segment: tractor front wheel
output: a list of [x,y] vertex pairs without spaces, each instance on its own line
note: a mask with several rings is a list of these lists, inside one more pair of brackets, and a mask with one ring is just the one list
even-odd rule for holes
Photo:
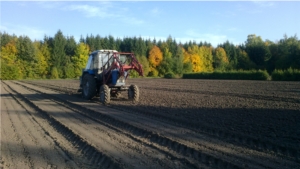
[[103,84],[100,88],[99,94],[100,98],[99,97],[100,101],[101,102],[104,104],[108,104],[110,101],[110,90],[108,86],[104,84],[104,86]]
[[132,100],[136,102],[140,101],[139,100],[139,89],[137,85],[130,85],[129,89],[128,90],[128,99]]
[[82,94],[83,98],[87,99],[87,100],[91,99],[95,96],[96,92],[96,82],[93,76],[88,74],[87,74],[85,75],[84,75],[82,83]]

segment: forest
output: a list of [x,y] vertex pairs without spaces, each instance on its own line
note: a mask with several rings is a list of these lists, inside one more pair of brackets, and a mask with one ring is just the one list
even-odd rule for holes
[[[279,41],[273,42],[269,40],[264,40],[259,36],[252,34],[248,35],[246,40],[243,44],[237,45],[227,41],[214,47],[208,42],[199,42],[191,41],[183,43],[177,42],[171,35],[164,40],[156,40],[144,39],[140,37],[134,37],[114,38],[113,36],[87,35],[84,38],[83,35],[77,43],[73,36],[65,36],[61,30],[58,30],[54,37],[44,35],[44,39],[39,41],[35,40],[33,41],[26,35],[21,36],[11,35],[5,32],[0,32],[1,48],[1,70],[0,79],[4,80],[11,79],[41,79],[78,78],[81,74],[82,70],[85,66],[90,52],[100,49],[112,49],[121,52],[133,52],[139,61],[143,66],[145,77],[163,77],[167,74],[171,74],[177,77],[182,77],[184,73],[213,72],[222,72],[246,70],[264,70],[270,74],[275,71],[294,70],[300,70],[300,41],[296,35],[289,37],[285,34]],[[133,71],[130,76],[137,76]]]

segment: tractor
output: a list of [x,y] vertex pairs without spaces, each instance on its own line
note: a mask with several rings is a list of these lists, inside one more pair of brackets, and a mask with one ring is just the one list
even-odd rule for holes
[[116,98],[120,97],[122,91],[128,91],[128,99],[132,100],[136,102],[139,101],[139,89],[137,85],[126,85],[126,80],[130,73],[130,71],[134,70],[141,76],[143,76],[143,71],[142,66],[135,57],[133,53],[119,52],[115,50],[97,50],[90,53],[85,69],[82,70],[82,75],[80,78],[80,89],[77,91],[82,93],[82,97],[89,100],[96,96],[99,96],[99,100],[104,104],[110,103],[111,98],[116,97]]

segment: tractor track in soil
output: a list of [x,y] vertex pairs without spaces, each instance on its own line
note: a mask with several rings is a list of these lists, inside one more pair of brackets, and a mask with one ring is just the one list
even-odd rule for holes
[[[97,122],[114,129],[117,132],[121,132],[131,138],[155,148],[174,159],[183,160],[192,167],[233,168],[295,168],[299,167],[299,153],[297,148],[282,146],[270,141],[262,140],[244,135],[221,130],[210,126],[202,126],[199,130],[199,125],[190,124],[179,118],[173,118],[161,115],[140,109],[131,108],[124,106],[118,107],[114,105],[107,106],[110,108],[126,110],[127,116],[138,116],[143,122],[150,121],[143,127],[133,118],[128,118],[124,119],[109,115],[101,113],[96,109],[92,110],[86,106],[81,106],[65,100],[60,99],[47,95],[54,101],[62,105],[66,105],[75,111],[88,112],[91,118],[97,119]],[[64,93],[70,94],[74,94],[75,89],[71,87],[66,88],[58,87],[54,85],[48,85],[34,84],[34,85],[43,87]],[[180,128],[185,128],[184,133],[185,137],[172,131]],[[156,128],[165,127],[159,133]],[[68,101],[76,98],[67,96]],[[179,158],[171,154],[179,154]],[[92,103],[97,105],[97,101]],[[163,149],[168,149],[167,153]]]
[[[79,168],[64,150],[64,148],[68,148],[70,145],[66,144],[64,138],[59,141],[64,144],[64,147],[59,146],[58,142],[56,142],[56,137],[59,137],[55,131],[48,124],[44,123],[41,117],[41,114],[36,114],[36,111],[27,105],[21,97],[13,91],[5,83],[1,83],[1,155],[1,168],[58,168],[55,164],[60,163],[61,168]],[[52,136],[48,135],[52,132]]]
[[[150,118],[165,121],[167,121],[173,125],[176,125],[182,127],[186,127],[199,133],[204,133],[217,138],[222,138],[222,139],[234,144],[244,145],[248,148],[251,148],[260,151],[271,152],[291,158],[299,162],[300,151],[298,143],[300,143],[300,137],[296,135],[292,136],[289,136],[289,138],[295,140],[295,144],[282,145],[281,142],[276,142],[271,138],[259,138],[255,135],[249,135],[243,134],[244,131],[239,132],[235,131],[222,130],[222,129],[211,126],[210,123],[204,124],[199,125],[197,122],[195,123],[186,120],[181,117],[173,117],[168,114],[156,113],[146,107],[137,107],[133,105],[119,105],[118,102],[115,104],[113,103],[110,105],[108,107],[124,111],[131,113],[141,114],[141,113]],[[76,90],[69,88],[64,88],[61,86],[58,87],[52,84],[50,88],[59,92],[71,94],[74,94]],[[295,99],[293,97],[292,101],[295,100],[296,103],[300,102],[299,99]],[[159,90],[166,89],[165,86],[160,86]],[[287,101],[281,97],[277,97],[281,100]],[[160,111],[164,111],[164,109],[160,107]],[[44,85],[40,84],[38,85],[45,87]],[[213,92],[205,92],[210,94]],[[147,89],[147,86],[142,89]],[[94,99],[95,103],[98,101]]]
[[[131,125],[102,114],[103,115],[99,115],[99,112],[97,112],[70,102],[48,95],[47,97],[53,101],[77,112],[82,114],[87,117],[94,120],[103,125],[111,128],[115,130],[120,133],[125,133],[121,130],[131,134],[124,134],[135,140],[151,147],[160,151],[161,153],[166,155],[178,164],[180,160],[189,168],[209,168],[210,165],[214,165],[218,164],[222,169],[227,167],[232,168],[241,168],[235,165],[234,165],[222,160],[220,161],[212,156],[199,152],[195,151],[195,159],[192,158],[187,161],[184,157],[188,152],[191,153],[194,151],[182,144],[173,141],[169,139],[164,137],[148,131]],[[168,153],[168,148],[179,153],[180,158],[179,159],[176,154],[174,157],[173,153]],[[203,164],[192,164],[189,160],[194,163],[198,163],[196,160],[200,160],[197,158],[203,158]],[[22,85],[23,87],[28,88],[36,92],[40,92],[27,86]],[[150,142],[144,140],[150,138],[151,137]],[[160,148],[162,147],[168,147],[166,148]],[[46,94],[40,93],[44,95]]]
[[[191,148],[187,147],[186,146],[182,144],[154,133],[142,129],[120,121],[114,119],[108,116],[100,116],[96,114],[98,113],[92,111],[89,116],[90,116],[95,119],[98,119],[99,124],[100,123],[104,123],[100,121],[108,121],[119,128],[124,129],[130,132],[139,137],[145,138],[150,137],[151,142],[153,142],[157,144],[165,146],[183,155],[190,154],[194,154],[196,160],[199,160],[199,157],[203,158],[204,163],[206,164],[215,162],[215,163],[220,165],[223,169],[225,165],[226,166],[230,168],[239,168],[239,167],[228,163],[228,162],[222,160],[220,161],[214,157]],[[75,106],[78,110],[82,109],[82,112],[90,112],[91,110],[85,108],[80,106],[69,103],[66,103],[73,109]],[[64,102],[61,104],[66,104],[65,100],[60,102]],[[116,130],[116,131],[121,132],[123,132],[117,129]],[[170,153],[169,156],[173,156]]]
[[[57,98],[43,93],[37,90],[21,84],[15,82],[15,84],[22,86],[23,93],[25,88],[29,91],[33,91],[39,93],[40,97],[36,98],[27,99],[25,95],[29,94],[20,93],[15,90],[14,91],[32,107],[36,109],[41,113],[47,116],[48,121],[63,135],[71,142],[74,144],[74,147],[78,147],[82,154],[90,163],[87,168],[133,168],[202,168],[207,168],[205,165],[201,166],[203,164],[197,165],[193,164],[184,158],[175,156],[170,153],[166,150],[162,150],[158,149],[156,145],[147,144],[147,142],[143,142],[137,138],[132,137],[131,135],[125,133],[121,139],[116,138],[119,136],[114,136],[113,132],[103,129],[104,126],[118,132],[117,135],[121,135],[122,131],[108,124],[95,115],[95,114],[90,117],[91,113],[96,113],[85,108],[82,110],[83,107],[77,106],[69,102],[64,101]],[[96,130],[100,130],[109,136],[116,140],[121,144],[127,148],[127,150],[122,149],[128,153],[127,155],[132,156],[132,153],[130,153],[130,149],[135,149],[135,146],[141,146],[144,148],[142,150],[138,150],[139,155],[144,156],[141,159],[137,154],[133,157],[131,161],[127,158],[126,164],[122,162],[122,159],[116,159],[118,153],[123,150],[121,149],[117,153],[115,149],[114,154],[107,153],[103,153],[97,150],[93,145],[93,143],[89,143],[91,138],[83,138],[79,135],[73,132],[70,126],[66,126],[49,113],[41,109],[39,105],[36,105],[33,100],[44,100],[48,99],[56,103],[56,106],[62,106],[82,115],[84,118],[103,124]],[[143,131],[137,131],[141,137],[147,137],[147,133],[143,133]],[[137,143],[121,140],[123,139],[131,139]],[[84,123],[88,123],[83,118],[78,120],[80,120]],[[126,126],[128,130],[132,130],[131,126]],[[105,119],[109,121],[114,119],[107,118]],[[113,121],[112,123],[120,123],[117,121]],[[134,163],[140,163],[137,165],[131,165]],[[92,119],[96,116],[98,120]],[[124,123],[119,126],[124,127]],[[117,144],[115,142],[110,144]],[[124,135],[128,136],[127,138]],[[108,154],[107,156],[104,154]]]
[[[119,166],[112,160],[98,151],[87,142],[78,135],[73,132],[66,126],[58,121],[52,116],[37,105],[25,96],[27,94],[17,92],[9,83],[2,82],[2,86],[4,84],[4,88],[14,100],[26,110],[29,116],[41,129],[50,139],[59,150],[59,153],[64,155],[66,160],[70,160],[73,166],[62,166],[61,160],[53,161],[49,165],[41,164],[39,167],[39,164],[35,165],[31,163],[36,163],[43,160],[33,158],[39,154],[41,154],[31,150],[26,150],[26,145],[24,148],[24,153],[29,162],[29,168],[47,168],[97,168],[101,167],[106,168],[123,168]],[[35,141],[35,146],[43,150],[43,146],[39,145],[41,142]],[[19,167],[14,167],[13,162],[8,164],[10,165],[3,168],[11,168],[11,164],[14,168],[22,168],[25,166]],[[17,135],[23,134],[27,132],[11,132]],[[27,138],[21,139],[18,137],[16,138],[22,142],[29,139]],[[49,155],[50,159],[55,155]],[[66,143],[66,141],[68,145],[66,148]],[[21,161],[23,159],[16,159]],[[47,124],[44,124],[46,120]],[[20,121],[22,121],[20,117]],[[31,135],[29,132],[29,136]]]

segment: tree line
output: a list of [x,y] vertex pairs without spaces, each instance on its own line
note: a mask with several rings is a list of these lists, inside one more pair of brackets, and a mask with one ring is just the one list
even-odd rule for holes
[[[209,42],[199,42],[191,41],[183,43],[177,41],[170,36],[164,40],[146,39],[139,37],[133,37],[115,38],[111,36],[88,35],[84,38],[82,35],[78,43],[73,36],[67,36],[63,35],[62,31],[58,30],[54,37],[45,36],[43,40],[39,41],[33,41],[27,36],[21,36],[11,35],[5,32],[0,32],[1,48],[1,70],[0,79],[24,79],[29,78],[33,79],[44,78],[78,78],[87,61],[89,53],[95,50],[102,49],[111,49],[123,52],[133,52],[136,56],[143,66],[145,76],[158,77],[162,77],[167,74],[172,74],[180,76],[184,73],[197,72],[232,71],[233,70],[266,70],[270,73],[277,69],[284,70],[289,68],[296,69],[300,69],[300,42],[296,35],[291,37],[284,35],[283,38],[276,42],[268,40],[263,41],[261,37],[254,34],[248,35],[247,39],[244,44],[236,45],[227,41],[214,47]],[[137,75],[132,71],[133,76]]]

